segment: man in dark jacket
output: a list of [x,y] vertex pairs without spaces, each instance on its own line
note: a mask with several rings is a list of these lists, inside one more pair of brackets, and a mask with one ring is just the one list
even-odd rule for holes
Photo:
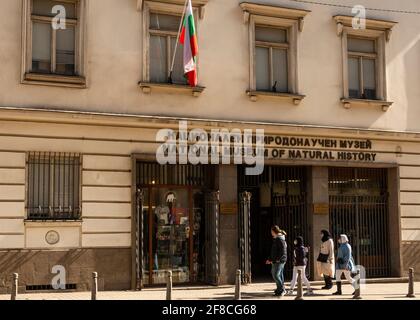
[[284,281],[284,269],[287,259],[287,245],[285,239],[286,233],[277,226],[273,226],[271,230],[273,240],[270,257],[266,263],[272,265],[271,273],[277,287],[275,291],[275,296],[282,296],[285,294]]

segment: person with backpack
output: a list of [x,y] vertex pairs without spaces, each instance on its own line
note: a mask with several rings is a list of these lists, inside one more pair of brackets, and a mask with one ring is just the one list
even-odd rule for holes
[[353,287],[355,287],[355,281],[351,275],[355,270],[355,265],[354,260],[352,256],[352,249],[349,242],[347,235],[342,234],[338,240],[339,244],[337,255],[336,274],[336,279],[337,291],[332,295],[342,295],[342,287],[341,278],[343,274]]
[[321,230],[321,241],[320,252],[317,261],[317,265],[319,274],[324,277],[325,285],[322,289],[326,289],[328,290],[332,288],[333,284],[332,280],[335,274],[335,270],[334,247],[334,242],[331,237],[330,233],[326,230]]
[[287,293],[288,295],[292,295],[297,281],[298,274],[298,270],[301,270],[302,278],[303,283],[306,285],[307,291],[307,295],[312,295],[313,293],[309,282],[306,275],[306,269],[308,258],[307,258],[309,250],[308,248],[304,247],[303,237],[299,236],[294,240],[294,248],[293,275],[292,280],[290,285],[290,289]]
[[271,234],[273,238],[270,257],[266,262],[266,264],[272,264],[271,273],[273,278],[276,284],[276,289],[274,292],[274,296],[284,296],[286,292],[284,286],[284,268],[287,261],[287,246],[285,236],[286,236],[286,232],[282,230],[277,226],[273,226],[271,229]]

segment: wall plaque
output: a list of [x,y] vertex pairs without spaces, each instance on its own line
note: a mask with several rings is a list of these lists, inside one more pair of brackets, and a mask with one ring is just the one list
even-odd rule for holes
[[226,215],[236,215],[238,211],[238,207],[237,203],[221,203],[220,206],[220,213]]
[[54,245],[58,243],[60,239],[59,233],[57,231],[51,230],[46,233],[45,238],[46,242],[51,245]]
[[315,203],[313,206],[313,211],[315,215],[328,215],[329,213],[329,204],[327,203]]

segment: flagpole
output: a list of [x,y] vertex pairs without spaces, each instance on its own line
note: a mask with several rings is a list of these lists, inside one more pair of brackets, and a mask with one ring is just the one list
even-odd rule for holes
[[175,60],[178,44],[181,30],[184,22],[184,18],[186,10],[188,4],[188,0],[186,0],[184,6],[178,32],[177,37],[177,38],[173,55],[172,62],[169,75],[168,82],[172,84],[172,76]]

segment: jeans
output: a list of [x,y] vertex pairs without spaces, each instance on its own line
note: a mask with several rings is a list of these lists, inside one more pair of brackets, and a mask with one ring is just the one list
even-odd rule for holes
[[306,266],[294,266],[293,271],[293,276],[290,287],[290,290],[293,291],[295,287],[297,281],[298,275],[298,270],[301,270],[302,274],[302,281],[306,286],[308,291],[312,290],[311,289],[310,284],[306,276]]
[[276,292],[278,293],[282,293],[284,290],[284,271],[285,263],[272,263],[272,267],[271,272],[273,278],[275,282],[277,287]]

